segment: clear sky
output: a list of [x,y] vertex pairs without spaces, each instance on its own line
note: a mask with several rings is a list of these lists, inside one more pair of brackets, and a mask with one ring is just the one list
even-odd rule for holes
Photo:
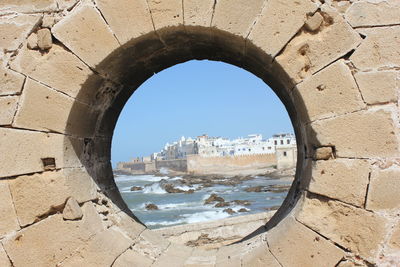
[[142,84],[131,97],[125,106],[118,120],[114,133],[112,145],[112,162],[114,166],[119,161],[129,161],[132,157],[143,156],[160,151],[166,143],[178,140],[182,136],[189,137],[195,137],[202,134],[232,138],[243,137],[249,134],[261,133],[266,139],[275,133],[286,132],[293,133],[293,128],[286,110],[282,103],[272,90],[261,80],[249,72],[235,66],[226,63],[202,60],[204,61],[191,61],[171,67],[155,75]]

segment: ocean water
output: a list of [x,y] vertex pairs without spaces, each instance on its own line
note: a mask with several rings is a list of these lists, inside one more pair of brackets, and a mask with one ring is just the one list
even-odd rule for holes
[[[128,206],[137,217],[151,229],[183,224],[201,222],[254,213],[263,212],[272,207],[280,206],[288,192],[245,192],[246,188],[255,186],[288,185],[292,183],[292,179],[273,179],[261,176],[257,176],[252,180],[245,181],[238,185],[233,186],[217,185],[201,188],[201,185],[188,186],[179,184],[180,177],[171,178],[167,176],[160,177],[151,175],[140,175],[127,176],[121,175],[114,178],[123,198]],[[248,200],[252,205],[246,206],[232,204],[228,207],[216,208],[213,204],[207,205],[203,202],[213,193],[224,198],[226,202],[237,200]],[[174,183],[174,187],[184,190],[194,189],[198,190],[191,194],[179,193],[167,193],[160,184],[160,181],[170,183]],[[145,205],[151,203],[158,206],[159,210],[146,210]],[[231,215],[223,211],[225,208],[232,208],[236,213]],[[131,186],[140,186],[144,189],[140,191],[131,191]],[[246,208],[250,212],[237,212],[242,208]]]

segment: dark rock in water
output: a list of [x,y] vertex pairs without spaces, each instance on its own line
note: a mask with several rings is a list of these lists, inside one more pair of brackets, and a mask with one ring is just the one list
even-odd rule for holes
[[148,204],[146,204],[145,208],[148,210],[158,210],[158,206],[154,204],[150,203]]
[[239,212],[249,212],[249,210],[245,208],[242,208],[237,211]]
[[238,205],[243,205],[247,206],[251,205],[251,202],[247,200],[234,200],[233,202]]
[[225,202],[225,200],[221,197],[217,196],[217,194],[214,194],[214,193],[210,195],[210,197],[205,200],[204,204],[210,204],[214,202]]
[[231,208],[226,208],[228,209],[224,209],[223,212],[225,212],[231,215],[235,213],[237,213]]
[[230,206],[230,203],[228,202],[221,202],[217,203],[214,207],[223,207]]
[[171,184],[165,184],[164,186],[164,190],[168,193],[184,193],[187,191],[183,190],[176,188]]
[[143,188],[139,186],[134,186],[132,187],[131,187],[130,191],[139,191],[143,190]]
[[184,192],[186,194],[192,194],[196,191],[194,189],[190,189]]
[[255,186],[253,187],[249,187],[244,190],[247,192],[265,192],[266,190],[264,186]]

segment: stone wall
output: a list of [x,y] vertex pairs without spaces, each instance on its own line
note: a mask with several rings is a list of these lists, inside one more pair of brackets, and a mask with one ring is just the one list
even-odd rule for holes
[[203,157],[196,155],[187,155],[187,172],[195,174],[222,174],[227,173],[231,171],[236,171],[253,169],[255,170],[259,169],[263,169],[277,165],[277,162],[275,154],[263,154],[259,155],[244,155],[240,156],[208,157]]
[[[289,0],[182,0],[92,0],[2,0],[0,6],[0,190],[0,266],[195,266],[201,264],[211,266],[382,266],[394,265],[400,261],[399,232],[400,192],[399,103],[400,33],[399,0],[351,0],[347,1]],[[262,231],[252,233],[242,242],[210,251],[173,244],[142,225],[124,204],[115,185],[110,162],[110,149],[113,130],[121,109],[134,90],[155,73],[174,65],[192,59],[219,60],[244,68],[268,83],[285,105],[294,125],[299,150],[296,178],[284,203]]]
[[157,160],[155,163],[156,169],[158,170],[162,170],[160,169],[164,168],[175,171],[182,172],[186,172],[187,170],[187,160],[185,159],[177,159],[173,160]]

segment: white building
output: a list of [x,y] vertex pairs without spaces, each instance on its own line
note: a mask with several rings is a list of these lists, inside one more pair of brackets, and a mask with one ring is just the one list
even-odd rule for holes
[[154,153],[151,157],[153,159],[158,159],[165,160],[185,158],[189,155],[197,154],[204,157],[232,156],[260,154],[274,154],[278,148],[296,147],[296,140],[294,134],[284,133],[282,134],[274,134],[271,138],[264,140],[261,134],[252,134],[245,138],[239,138],[231,140],[226,138],[218,137],[210,137],[206,135],[199,136],[195,139],[182,137],[179,141],[169,144],[167,143],[162,151],[158,153]]

